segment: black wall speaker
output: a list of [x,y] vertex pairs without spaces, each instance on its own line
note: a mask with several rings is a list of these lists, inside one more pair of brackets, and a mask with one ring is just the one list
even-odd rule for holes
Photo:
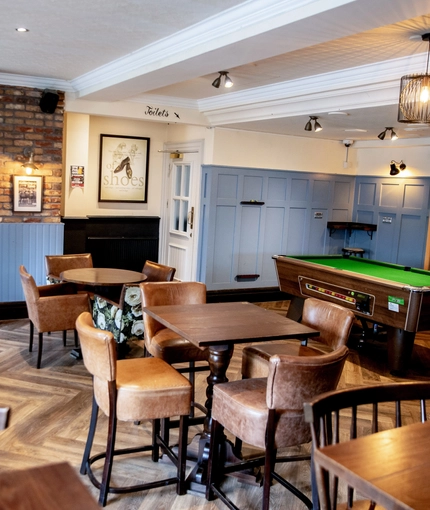
[[44,90],[41,97],[39,105],[42,111],[42,112],[51,114],[55,112],[59,99],[59,95],[54,91],[48,90]]

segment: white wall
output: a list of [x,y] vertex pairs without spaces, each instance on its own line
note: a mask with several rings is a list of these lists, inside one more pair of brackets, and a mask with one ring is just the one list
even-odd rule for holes
[[390,164],[392,160],[399,162],[403,160],[407,167],[404,171],[397,175],[392,177],[394,179],[405,177],[426,177],[430,176],[430,138],[421,138],[423,139],[387,141],[382,141],[358,142],[354,145],[356,153],[356,175],[382,176],[386,177],[390,175]]
[[312,138],[284,136],[272,134],[242,131],[230,129],[215,128],[215,133],[213,157],[213,164],[218,165],[300,171],[328,173],[332,174],[336,173],[350,175],[355,175],[354,151],[349,150],[347,169],[343,167],[346,156],[346,149],[342,141],[331,141]]
[[[157,151],[163,149],[163,145],[167,137],[168,124],[147,121],[97,116],[90,116],[86,114],[68,113],[66,119],[64,182],[64,205],[62,214],[67,217],[82,217],[90,215],[155,216],[160,216],[160,207],[163,154]],[[150,147],[148,187],[148,200],[146,204],[122,203],[98,203],[100,134],[112,134],[117,135],[150,137]],[[70,189],[70,165],[85,165],[85,189]]]

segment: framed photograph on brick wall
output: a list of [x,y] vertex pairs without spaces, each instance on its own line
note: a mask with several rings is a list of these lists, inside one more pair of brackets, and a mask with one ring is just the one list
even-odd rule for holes
[[147,198],[149,155],[149,149],[150,139],[142,137],[109,135],[101,134],[100,145],[100,167],[99,190],[99,202],[132,202],[147,203]]
[[13,178],[13,212],[42,212],[42,200],[43,180],[43,176],[19,175],[15,175]]

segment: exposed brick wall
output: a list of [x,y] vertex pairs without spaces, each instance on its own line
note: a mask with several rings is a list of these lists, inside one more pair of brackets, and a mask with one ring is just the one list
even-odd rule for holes
[[[24,87],[13,87],[0,85],[0,222],[60,222],[60,213],[62,193],[62,171],[63,126],[64,92],[58,91],[59,101],[54,114],[42,113],[39,104],[43,90]],[[28,160],[23,151],[27,147],[34,152],[34,162],[39,169],[32,174],[43,176],[42,212],[13,212],[13,175],[25,175],[25,171],[20,166]]]

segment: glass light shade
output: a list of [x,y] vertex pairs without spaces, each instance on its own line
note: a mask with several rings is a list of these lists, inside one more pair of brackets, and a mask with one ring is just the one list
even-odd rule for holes
[[401,77],[399,101],[398,121],[408,123],[430,123],[430,74],[416,74]]

